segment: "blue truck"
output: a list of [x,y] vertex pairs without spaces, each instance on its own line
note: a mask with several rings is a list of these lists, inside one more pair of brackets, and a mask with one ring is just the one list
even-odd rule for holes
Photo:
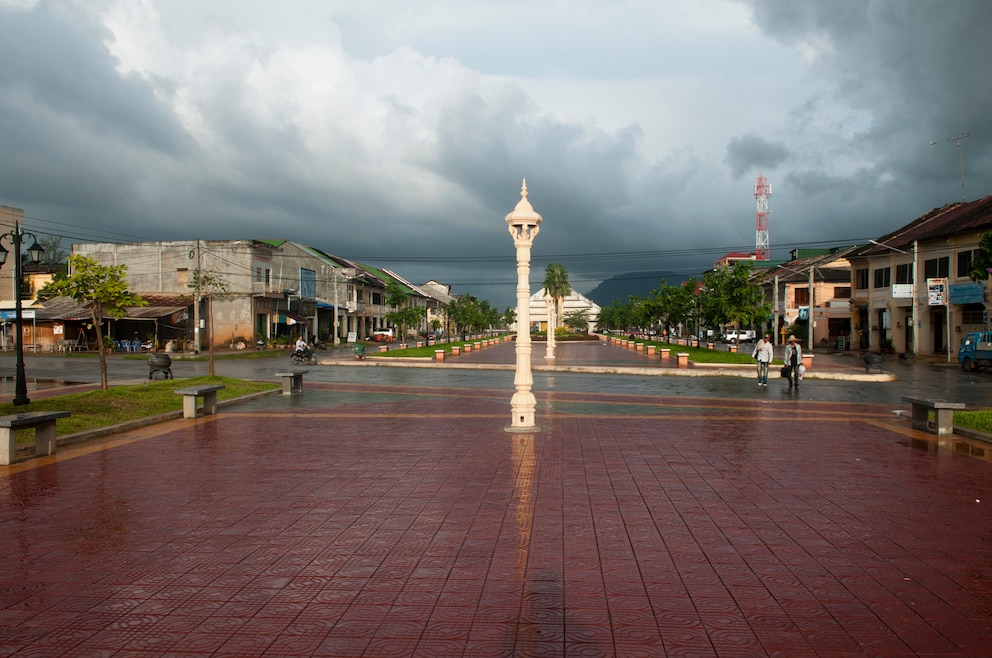
[[965,335],[961,342],[958,353],[958,359],[959,363],[965,371],[972,371],[984,367],[992,366],[992,332],[972,332]]

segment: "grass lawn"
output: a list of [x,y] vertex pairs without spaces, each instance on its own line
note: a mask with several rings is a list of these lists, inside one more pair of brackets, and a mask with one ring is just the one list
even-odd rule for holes
[[955,411],[953,415],[953,424],[959,426],[988,433],[992,433],[992,410],[978,410],[974,411]]
[[[676,345],[660,341],[642,341],[646,345],[654,345],[657,349],[670,348],[672,355],[683,352],[689,354],[689,360],[698,363],[735,364],[753,364],[754,360],[751,356],[753,345],[744,344],[740,348],[740,352],[732,353],[725,351]],[[466,344],[473,344],[479,341],[469,340],[418,348],[396,349],[391,346],[390,351],[383,353],[378,352],[376,344],[368,345],[366,352],[366,356],[376,356],[390,358],[434,358],[436,349],[444,349],[446,353],[450,355],[452,346],[462,347]],[[772,362],[782,364],[779,359]]]
[[[278,383],[249,381],[231,378],[204,376],[177,380],[154,380],[140,385],[112,386],[106,391],[99,390],[34,399],[27,405],[15,406],[10,403],[0,404],[0,415],[9,415],[33,411],[70,411],[72,416],[57,420],[57,436],[109,426],[140,418],[181,410],[183,397],[172,392],[177,389],[202,384],[223,384],[226,388],[218,392],[218,401],[281,388]],[[18,443],[34,443],[34,430],[18,431]]]
[[457,341],[421,347],[409,347],[405,349],[400,349],[393,344],[389,344],[390,348],[389,352],[378,352],[378,345],[384,345],[387,343],[373,343],[366,346],[366,356],[375,356],[393,358],[434,358],[436,351],[441,349],[445,350],[446,354],[451,354],[452,348],[456,346],[463,348],[466,344],[473,345],[473,350],[475,342],[481,342],[478,340],[469,340],[465,341]]

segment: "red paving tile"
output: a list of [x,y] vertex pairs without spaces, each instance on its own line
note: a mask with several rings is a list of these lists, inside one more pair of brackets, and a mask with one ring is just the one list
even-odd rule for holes
[[168,424],[0,470],[0,652],[12,656],[735,656],[930,655],[987,656],[992,645],[992,464],[966,450],[935,448],[936,438],[913,431],[880,406],[804,402],[800,404],[560,392],[539,411],[540,434],[508,434],[508,393],[338,385],[325,387],[344,396],[377,393],[367,404],[252,411],[235,409],[201,421]]

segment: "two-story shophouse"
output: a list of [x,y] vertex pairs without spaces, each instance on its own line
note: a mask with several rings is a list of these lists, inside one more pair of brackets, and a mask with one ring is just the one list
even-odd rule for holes
[[775,344],[784,344],[789,332],[798,332],[797,337],[808,350],[824,347],[846,349],[850,343],[851,326],[850,313],[851,281],[851,266],[847,256],[856,251],[855,247],[837,247],[828,249],[793,249],[790,260],[754,271],[756,276],[761,276],[764,294],[772,309]]
[[880,237],[850,256],[852,267],[852,329],[863,349],[880,350],[927,355],[946,355],[949,360],[965,333],[988,328],[988,281],[971,281],[969,274],[982,234],[992,231],[992,195],[976,201],[953,203],[933,210],[892,232]]
[[[215,346],[238,342],[303,336],[309,341],[345,340],[352,335],[359,340],[371,337],[386,312],[383,282],[358,264],[291,241],[279,240],[191,240],[147,243],[85,243],[73,245],[73,252],[110,265],[126,265],[129,291],[142,296],[167,295],[188,300],[184,349],[204,349],[211,340]],[[197,271],[224,283],[225,290],[218,294],[192,287]],[[213,323],[205,322],[208,296]],[[214,335],[211,339],[206,333],[212,323]]]

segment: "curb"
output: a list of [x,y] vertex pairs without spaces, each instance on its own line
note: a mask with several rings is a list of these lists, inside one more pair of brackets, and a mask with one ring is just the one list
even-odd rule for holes
[[[56,448],[133,430],[165,422],[183,418],[183,410],[176,411],[137,419],[113,425],[59,436],[56,440]],[[264,391],[218,402],[218,409],[233,406],[237,404],[282,393],[281,388],[277,388],[270,391]],[[34,457],[34,444],[19,447],[15,454],[15,459],[19,461],[24,458]]]
[[[572,372],[577,373],[658,376],[702,377],[713,376],[736,377],[754,377],[753,364],[694,364],[689,368],[620,366],[565,366],[532,364],[531,368],[532,372]],[[460,363],[449,361],[439,362],[429,358],[368,358],[358,361],[338,361],[324,362],[319,365],[366,367],[437,368],[471,370],[515,370],[515,364]],[[868,374],[820,371],[809,371],[805,376],[810,379],[862,382],[890,382],[898,379],[893,373]]]

